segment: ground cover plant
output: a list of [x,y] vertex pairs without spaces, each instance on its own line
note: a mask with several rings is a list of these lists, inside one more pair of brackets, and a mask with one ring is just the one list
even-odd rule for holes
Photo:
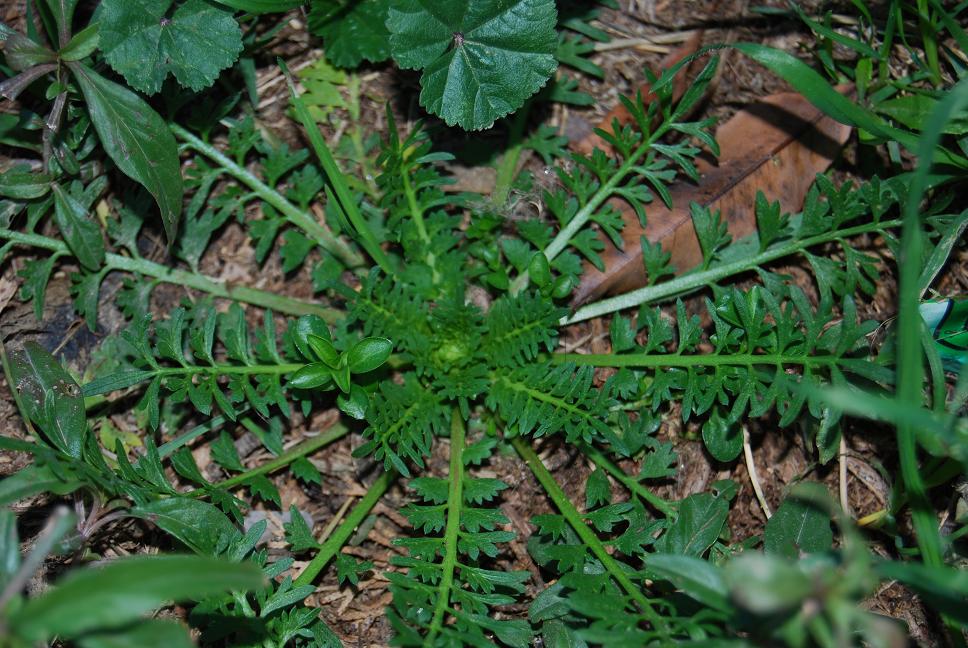
[[[696,24],[650,31],[668,9],[640,2],[346,0],[19,0],[4,8],[0,128],[0,353],[6,382],[0,492],[0,645],[159,646],[447,646],[844,645],[965,644],[968,603],[964,537],[968,522],[964,268],[968,153],[965,7],[935,1],[736,7],[714,2]],[[744,70],[754,92],[716,101]],[[652,48],[668,54],[661,62],[612,57]]]

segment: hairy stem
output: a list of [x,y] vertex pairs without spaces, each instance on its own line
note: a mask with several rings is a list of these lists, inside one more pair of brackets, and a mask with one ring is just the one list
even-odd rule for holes
[[656,302],[678,296],[711,285],[728,277],[745,272],[779,259],[802,252],[813,246],[866,233],[871,233],[893,228],[901,224],[901,220],[889,220],[876,223],[869,223],[822,234],[797,241],[792,241],[769,249],[761,253],[752,255],[702,271],[692,272],[657,285],[649,286],[587,305],[579,309],[573,316],[561,319],[560,325],[568,325],[644,304]]
[[395,471],[383,472],[378,479],[369,487],[366,493],[319,549],[316,555],[294,581],[294,585],[298,586],[311,583],[325,567],[340,551],[351,536],[353,532],[362,522],[398,475]]
[[[346,435],[350,431],[344,424],[337,423],[324,432],[315,437],[305,440],[278,457],[258,467],[236,475],[213,486],[225,490],[236,487],[255,477],[273,472],[289,465],[298,459],[306,456]],[[188,492],[186,496],[195,497],[203,496],[209,491],[205,487]]]
[[[272,292],[241,286],[234,286],[203,275],[184,270],[173,268],[141,258],[134,258],[108,252],[105,259],[105,268],[109,271],[124,271],[143,275],[164,283],[168,283],[198,290],[216,297],[246,303],[290,315],[314,314],[331,323],[338,321],[344,315],[340,311]],[[36,234],[0,228],[0,240],[6,240],[21,245],[47,250],[60,255],[72,255],[64,242]]]
[[427,635],[424,642],[424,646],[433,646],[435,638],[442,628],[445,614],[450,602],[451,587],[453,587],[454,573],[457,563],[457,547],[460,529],[460,514],[463,502],[463,453],[465,442],[465,433],[464,422],[459,410],[455,408],[452,415],[450,441],[450,449],[449,484],[447,506],[447,520],[445,529],[441,579],[438,590],[439,594]]
[[278,192],[249,171],[235,162],[213,146],[205,142],[180,125],[171,122],[170,127],[175,136],[190,148],[215,162],[228,174],[251,189],[259,198],[276,209],[292,224],[304,232],[321,247],[340,259],[344,264],[351,268],[361,267],[364,263],[363,258],[313,217],[299,209]]
[[598,537],[585,523],[581,515],[544,465],[531,446],[522,437],[514,437],[511,442],[517,452],[526,463],[555,505],[583,542],[628,595],[633,600],[637,603],[646,618],[659,633],[667,634],[666,622],[654,609],[648,599],[630,578],[628,574],[608,552]]

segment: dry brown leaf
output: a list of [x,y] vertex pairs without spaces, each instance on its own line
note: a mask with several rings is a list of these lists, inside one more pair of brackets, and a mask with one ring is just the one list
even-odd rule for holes
[[625,224],[623,234],[624,250],[619,250],[606,240],[606,249],[601,255],[605,265],[604,273],[588,263],[574,299],[574,305],[580,305],[604,295],[629,291],[647,285],[639,238],[644,234],[651,242],[661,242],[663,249],[671,254],[673,267],[680,273],[701,264],[702,256],[690,216],[689,205],[694,202],[720,212],[735,240],[755,232],[754,200],[757,192],[761,190],[769,201],[779,201],[784,212],[799,211],[814,177],[828,168],[848,138],[851,129],[825,116],[801,95],[794,93],[779,93],[745,108],[718,129],[715,136],[722,152],[718,161],[703,157],[696,162],[701,178],[699,184],[681,183],[670,190],[673,208],[669,209],[658,199],[647,208],[647,227],[643,230],[634,212],[627,204],[616,201],[612,204],[623,213]]

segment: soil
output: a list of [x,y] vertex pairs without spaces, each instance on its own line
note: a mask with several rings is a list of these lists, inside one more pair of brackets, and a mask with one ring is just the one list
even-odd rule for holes
[[[704,30],[703,43],[750,41],[765,43],[797,54],[805,51],[812,38],[797,21],[754,14],[753,7],[787,8],[785,1],[714,0],[621,0],[619,10],[606,9],[597,24],[615,39],[638,40],[639,45],[601,51],[593,59],[604,71],[604,79],[581,78],[581,87],[597,99],[590,109],[557,106],[549,115],[534,115],[579,138],[618,103],[619,95],[633,93],[645,81],[644,68],[656,66],[666,53],[696,30]],[[844,487],[850,512],[858,519],[885,507],[896,471],[893,431],[870,424],[854,424],[846,428],[842,458],[820,466],[803,429],[779,427],[773,417],[749,422],[753,463],[768,506],[774,512],[790,487],[806,479],[823,481],[835,498]],[[400,552],[390,539],[409,533],[399,510],[410,498],[400,481],[391,488],[345,552],[374,563],[374,570],[355,586],[339,586],[332,568],[320,579],[314,599],[324,619],[349,647],[385,646],[392,632],[383,610],[390,600],[385,576],[389,557]],[[119,288],[116,277],[105,284],[98,333],[91,333],[71,310],[67,272],[61,272],[50,285],[43,321],[35,321],[30,307],[13,299],[0,302],[0,335],[4,340],[32,338],[61,353],[70,366],[81,370],[101,337],[117,330],[124,322],[109,296]],[[694,425],[683,426],[670,411],[658,434],[675,442],[679,460],[676,478],[659,487],[658,495],[676,499],[707,489],[715,481],[729,477],[740,486],[727,523],[734,541],[762,534],[767,515],[755,496],[747,464],[741,459],[728,465],[714,461],[704,449]],[[282,497],[282,512],[294,505],[313,521],[317,534],[361,495],[378,474],[378,468],[350,456],[362,439],[356,432],[310,458],[324,476],[323,483],[306,487],[286,473],[274,479]],[[283,276],[276,253],[259,267],[251,243],[240,226],[232,224],[223,229],[202,259],[201,270],[214,277],[308,299],[313,293],[308,269]],[[294,14],[259,61],[260,104],[256,116],[264,127],[295,146],[307,146],[285,111],[288,103],[273,60],[282,55],[293,69],[319,55],[319,42],[306,36],[301,15]],[[415,75],[387,66],[365,68],[361,119],[368,131],[385,132],[384,104],[389,100],[403,132],[424,116],[415,100],[419,89]],[[757,98],[788,89],[784,83],[745,58],[726,51],[715,85],[699,110],[722,121]],[[485,470],[510,484],[500,507],[521,539],[533,532],[531,516],[553,511],[536,480],[516,456],[497,454]],[[897,584],[888,585],[869,598],[868,608],[903,621],[916,642],[930,644],[939,641],[934,617],[915,596]],[[467,170],[482,148],[500,148],[506,135],[500,126],[487,133],[467,135],[429,119],[436,144],[459,155],[453,170],[460,184],[476,182],[483,172]],[[163,536],[141,522],[123,521],[105,526],[93,537],[92,551],[107,556],[167,549]],[[589,461],[555,437],[536,444],[540,454],[574,502],[582,502]],[[897,311],[892,267],[885,265],[882,282],[874,296],[859,300],[860,315],[887,323]],[[563,331],[562,345],[608,352],[608,321],[591,321]],[[499,567],[531,571],[529,599],[544,587],[547,576],[532,563],[521,540],[511,544]],[[960,248],[938,286],[942,294],[962,294],[968,287],[968,250]],[[286,437],[287,447],[331,424],[336,414],[328,411],[294,423]],[[24,435],[6,384],[0,390],[0,432],[6,436]],[[268,546],[275,557],[285,554],[279,512],[263,501],[252,504],[275,524]],[[153,309],[162,315],[189,294],[176,286],[162,285],[155,291]],[[427,474],[447,475],[448,442],[436,442]],[[840,180],[854,178],[856,152],[850,144],[834,170]],[[39,521],[49,509],[50,500],[38,497],[17,507],[20,513]],[[0,455],[0,475],[9,475],[25,465],[23,455]],[[809,294],[814,288],[808,274],[798,265],[775,268],[797,277]],[[23,257],[7,262],[2,281],[16,286]],[[871,534],[869,540],[876,551],[888,556],[894,551],[892,539]],[[152,259],[165,261],[165,248],[159,236],[144,242]],[[212,478],[219,476],[204,447],[196,449],[196,461]],[[135,419],[118,415],[112,421],[123,430],[138,431]],[[328,136],[345,127],[348,115],[338,112],[331,121]],[[13,21],[22,18],[10,8],[23,2],[7,0],[0,14]],[[524,164],[540,179],[544,167],[539,158],[528,158]],[[259,465],[267,456],[257,451],[245,456],[246,466]],[[529,209],[535,194],[517,194],[522,209]],[[872,251],[884,252],[884,241],[870,241]],[[525,608],[502,609],[502,614],[523,615]],[[846,463],[846,481],[841,485],[840,462]],[[614,488],[616,499],[628,497],[621,488]],[[626,471],[638,469],[634,462],[624,462]],[[293,568],[298,571],[305,563],[298,558]]]

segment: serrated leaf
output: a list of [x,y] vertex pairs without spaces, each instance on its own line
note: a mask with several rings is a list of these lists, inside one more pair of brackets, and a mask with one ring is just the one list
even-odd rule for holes
[[42,320],[45,301],[46,289],[50,279],[57,257],[51,256],[40,260],[27,260],[22,268],[17,273],[23,280],[20,291],[20,299],[33,302],[34,315],[37,320]]
[[55,447],[78,460],[82,455],[87,426],[83,397],[76,383],[51,354],[35,343],[29,342],[21,349],[10,353],[10,369],[13,382],[20,394],[22,403],[27,415],[43,432],[46,437]]
[[385,61],[390,56],[389,32],[386,26],[387,14],[387,0],[363,0],[357,1],[313,0],[308,20],[310,31],[323,38],[326,56],[337,66],[351,68],[358,66],[364,60],[375,63]]
[[128,81],[129,85],[148,94],[159,92],[166,77],[171,73],[182,86],[200,91],[212,85],[222,70],[231,66],[242,50],[242,32],[231,13],[203,0],[187,0],[169,15],[173,0],[103,0],[94,19],[100,22],[102,49],[109,64]]
[[182,208],[183,187],[177,147],[174,137],[165,122],[147,103],[131,91],[103,77],[84,65],[75,62],[68,64],[82,92],[95,129],[106,152],[123,173],[141,184],[151,193],[159,207],[168,241],[174,241]]
[[402,68],[422,69],[420,102],[431,112],[442,117],[448,125],[458,124],[469,131],[488,128],[498,119],[517,109],[546,83],[557,66],[556,8],[553,0],[455,0],[445,4],[419,0],[392,0],[386,24],[391,33],[390,45],[394,58]]
[[299,552],[308,549],[317,549],[321,546],[312,535],[312,530],[294,504],[289,509],[290,517],[290,522],[283,524],[286,540],[291,546],[292,552]]

